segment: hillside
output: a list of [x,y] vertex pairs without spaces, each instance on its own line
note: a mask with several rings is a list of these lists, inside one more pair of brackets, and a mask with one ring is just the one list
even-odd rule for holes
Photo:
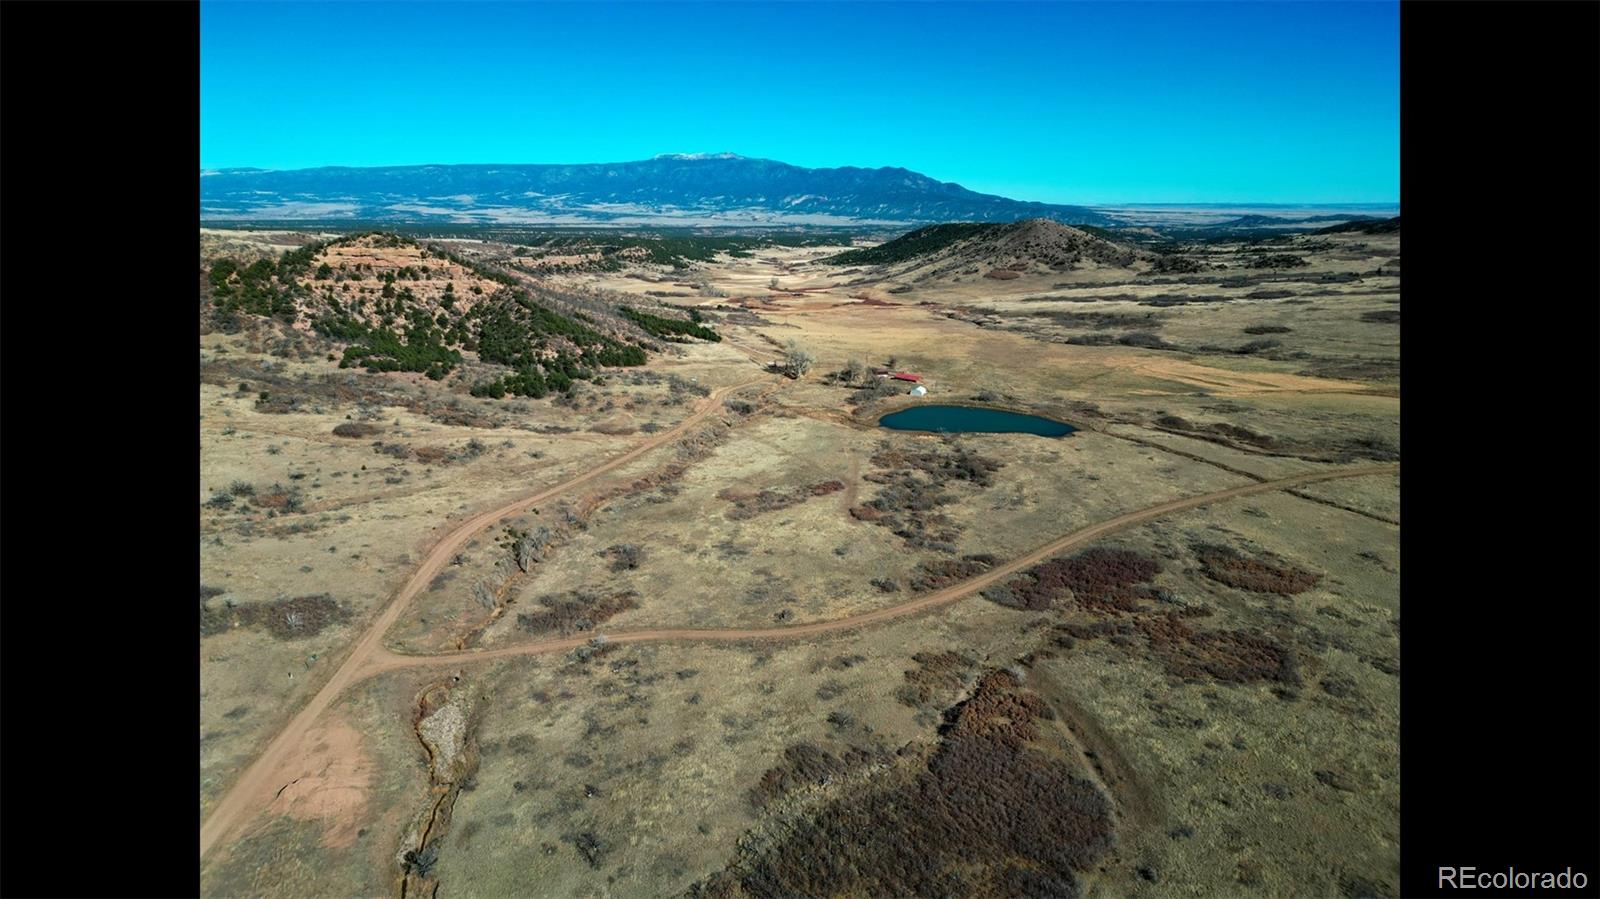
[[1400,229],[1400,217],[1396,216],[1390,219],[1380,220],[1363,220],[1353,221],[1321,229],[1314,233],[1323,234],[1346,233],[1381,234],[1398,233]]
[[966,238],[992,233],[998,226],[986,223],[952,223],[924,227],[874,247],[851,250],[829,257],[823,261],[841,265],[888,265],[934,253]]
[[465,259],[444,248],[389,234],[365,234],[306,245],[284,253],[277,261],[259,257],[247,262],[229,255],[213,258],[203,278],[211,322],[224,331],[238,329],[240,315],[268,317],[307,337],[320,338],[333,344],[341,369],[357,365],[371,371],[419,372],[440,381],[473,355],[491,375],[472,384],[473,394],[539,396],[564,389],[604,367],[642,365],[656,338],[721,340],[715,332],[665,306],[641,311],[577,292],[551,289],[490,266]]
[[1091,268],[1131,268],[1143,257],[1140,252],[1086,230],[1038,218],[1003,224],[973,223],[940,225],[919,229],[875,247],[848,251],[826,260],[837,265],[881,265],[883,275],[917,282],[971,274],[1005,281],[1029,273],[1056,273]]
[[1083,207],[1019,201],[976,192],[901,168],[805,168],[776,161],[724,155],[672,155],[634,162],[568,165],[446,165],[362,168],[330,167],[284,171],[227,169],[200,173],[201,221],[252,220],[313,220],[583,224],[883,224],[952,221],[1005,221],[1040,216],[1070,223],[1105,223],[1105,216]]

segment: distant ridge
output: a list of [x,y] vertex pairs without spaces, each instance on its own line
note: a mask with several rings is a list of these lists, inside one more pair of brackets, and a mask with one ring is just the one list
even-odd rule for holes
[[1400,217],[1396,216],[1390,219],[1378,220],[1362,220],[1352,221],[1318,230],[1317,234],[1348,233],[1355,233],[1378,234],[1400,232]]
[[754,225],[898,225],[956,221],[1009,222],[1026,218],[1045,218],[1068,224],[1110,224],[1105,215],[1086,207],[1022,201],[980,193],[902,168],[808,168],[728,153],[668,154],[633,162],[564,165],[489,164],[275,170],[240,168],[207,170],[200,176],[201,221],[281,220],[286,219],[480,223]]
[[1028,274],[1047,274],[1086,269],[1131,269],[1149,254],[1104,237],[1101,229],[1072,227],[1047,219],[1036,218],[1010,223],[959,223],[924,227],[874,247],[848,251],[828,258],[827,262],[839,265],[880,266],[879,275],[915,282],[950,279],[962,274],[1005,280]]

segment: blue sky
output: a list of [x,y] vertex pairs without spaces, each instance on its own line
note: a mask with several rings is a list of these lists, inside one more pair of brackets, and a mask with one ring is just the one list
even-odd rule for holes
[[901,166],[973,189],[1023,199],[1070,203],[1395,202],[1399,194],[1399,14],[1396,2],[850,3],[727,3],[255,2],[217,0],[201,3],[201,168],[624,161],[671,152],[729,152],[811,166]]

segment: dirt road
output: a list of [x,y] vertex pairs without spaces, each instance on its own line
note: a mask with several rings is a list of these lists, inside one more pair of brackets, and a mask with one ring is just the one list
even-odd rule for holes
[[[382,638],[419,591],[438,573],[457,549],[482,529],[616,468],[677,437],[716,408],[725,394],[767,380],[762,378],[714,391],[699,409],[677,427],[596,468],[542,492],[470,518],[441,539],[326,684],[285,727],[223,797],[201,827],[201,858],[262,807],[274,787],[271,779],[285,753],[296,747],[321,713],[352,684],[381,673],[406,668],[459,665],[517,656],[566,651],[590,642],[596,635],[590,634],[494,649],[419,656],[394,654],[382,646]],[[617,632],[603,635],[609,643],[672,642],[731,642],[751,640],[792,640],[858,628],[922,612],[948,604],[1007,579],[1045,559],[1108,534],[1168,515],[1228,500],[1330,480],[1397,472],[1400,465],[1393,463],[1310,473],[1245,485],[1135,510],[1071,533],[981,575],[903,603],[837,619],[778,628],[675,628]]]
[[[1322,481],[1398,472],[1397,462],[1311,473],[1246,485],[1165,503],[1130,512],[1066,535],[985,573],[906,602],[842,618],[784,627],[764,628],[674,628],[604,633],[607,643],[630,643],[672,641],[731,642],[750,640],[790,640],[863,627],[942,606],[1003,581],[1048,558],[1108,534],[1172,514],[1254,494],[1277,491]],[[429,666],[457,666],[479,661],[569,650],[590,642],[596,634],[583,634],[562,639],[522,644],[490,650],[476,650],[434,655],[399,655],[381,649],[372,655],[363,677],[400,669]]]
[[271,793],[270,777],[284,754],[299,743],[316,719],[349,685],[371,674],[370,662],[375,655],[388,657],[381,640],[414,598],[465,543],[485,528],[594,479],[680,437],[717,408],[728,393],[772,380],[764,377],[714,390],[696,411],[677,426],[637,445],[634,449],[562,483],[467,519],[439,540],[377,619],[371,624],[330,679],[291,720],[218,802],[200,829],[200,850],[202,858],[238,825],[261,808],[260,798]]

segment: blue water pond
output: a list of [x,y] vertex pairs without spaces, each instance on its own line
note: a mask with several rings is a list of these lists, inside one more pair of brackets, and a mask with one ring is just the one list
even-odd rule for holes
[[889,414],[879,419],[879,425],[890,429],[948,433],[1024,433],[1050,437],[1060,437],[1077,430],[1073,426],[1048,418],[987,408],[951,405],[920,405]]

